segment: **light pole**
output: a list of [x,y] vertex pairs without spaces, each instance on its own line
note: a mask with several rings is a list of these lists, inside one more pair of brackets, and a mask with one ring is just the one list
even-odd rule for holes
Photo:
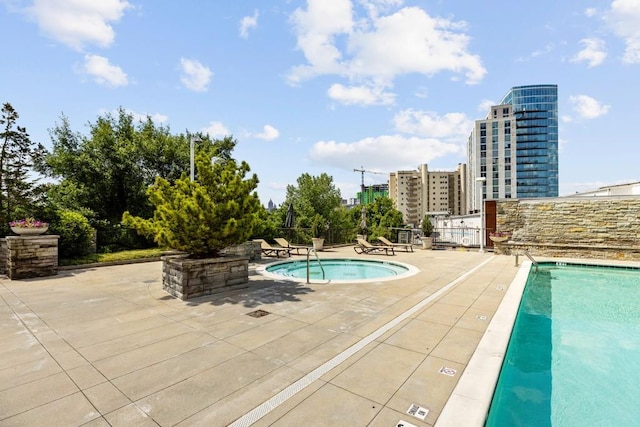
[[196,136],[192,135],[190,138],[190,179],[193,183],[194,180],[195,170],[195,143],[196,141],[200,141],[200,138]]
[[484,201],[482,195],[483,184],[486,182],[486,177],[477,177],[475,182],[480,184],[479,199],[480,197],[480,214],[481,212],[480,221],[481,221],[480,226],[480,248],[479,252],[484,252],[485,224],[484,217]]

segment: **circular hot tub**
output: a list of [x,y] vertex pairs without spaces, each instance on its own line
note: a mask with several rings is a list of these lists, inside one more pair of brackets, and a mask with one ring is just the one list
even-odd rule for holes
[[[408,277],[417,273],[417,268],[403,263],[372,259],[368,260],[349,258],[329,258],[309,261],[309,279],[313,281],[320,281],[337,283],[344,282],[364,282],[393,280]],[[294,281],[307,281],[307,259],[301,260],[276,262],[262,267],[256,271],[264,276],[276,279],[286,279]]]

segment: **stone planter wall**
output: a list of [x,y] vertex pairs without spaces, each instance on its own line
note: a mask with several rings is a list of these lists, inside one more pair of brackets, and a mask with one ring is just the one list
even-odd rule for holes
[[6,262],[6,273],[11,280],[56,275],[58,271],[58,242],[59,236],[55,235],[40,235],[38,236],[10,236],[6,237],[6,245],[7,249]]
[[497,230],[512,232],[511,239],[507,242],[496,245],[496,253],[510,253],[516,250],[526,249],[534,256],[593,258],[640,260],[640,197],[634,196],[619,197],[574,197],[546,199],[497,200],[496,211]]
[[248,288],[248,257],[225,257],[202,259],[188,259],[183,255],[163,256],[163,289],[170,294],[183,300],[209,295],[236,289]]
[[260,242],[248,241],[239,245],[231,246],[226,248],[221,251],[223,254],[231,256],[248,257],[249,261],[253,261],[260,260],[262,255],[261,246]]
[[0,238],[0,274],[2,275],[6,274],[7,260],[7,246],[6,239],[4,238]]

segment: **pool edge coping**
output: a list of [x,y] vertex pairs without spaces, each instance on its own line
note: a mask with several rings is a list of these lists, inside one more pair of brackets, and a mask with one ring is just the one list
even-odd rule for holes
[[526,261],[521,264],[504,297],[494,315],[461,377],[449,398],[436,422],[435,427],[456,426],[483,426],[485,421],[509,341],[511,333],[531,266],[531,261]]
[[[485,425],[490,406],[511,335],[515,320],[532,264],[530,260],[522,262],[504,297],[494,315],[461,377],[442,410],[436,422],[433,427],[447,427],[458,426],[462,427],[475,426],[481,427]],[[588,259],[566,258],[550,258],[546,257],[536,260],[541,263],[561,263],[602,267],[611,266],[640,268],[640,262],[631,260]]]

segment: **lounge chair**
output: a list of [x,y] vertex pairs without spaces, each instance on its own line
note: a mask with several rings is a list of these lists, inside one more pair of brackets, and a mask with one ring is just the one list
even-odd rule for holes
[[408,243],[394,243],[382,236],[378,236],[377,239],[387,246],[392,246],[395,248],[399,249],[403,249],[407,252],[411,251],[412,252],[413,252],[413,248],[412,244]]
[[291,256],[291,249],[289,248],[280,247],[272,246],[267,242],[263,239],[254,239],[255,242],[260,242],[261,246],[262,253],[267,256],[274,256],[278,257],[282,254],[286,254],[287,256]]
[[299,251],[302,250],[308,251],[307,250],[313,247],[310,246],[298,245],[293,245],[288,242],[285,238],[274,238],[275,241],[282,247],[287,248],[291,251],[295,250],[297,255],[301,255]]
[[358,238],[357,243],[354,247],[354,251],[359,254],[366,254],[380,252],[384,251],[388,256],[391,251],[391,255],[395,255],[394,248],[393,246],[379,245],[373,245],[364,239]]

